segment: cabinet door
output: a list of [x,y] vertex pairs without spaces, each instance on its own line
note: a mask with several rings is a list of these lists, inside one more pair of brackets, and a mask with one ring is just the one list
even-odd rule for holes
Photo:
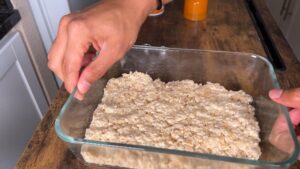
[[0,41],[0,168],[4,168],[6,169],[13,168],[20,155],[24,149],[28,141],[32,135],[38,123],[41,119],[48,106],[37,79],[24,44],[19,33],[11,33]]
[[298,3],[299,3],[298,0],[266,0],[267,4],[268,7],[272,15],[283,33],[286,36],[289,29],[293,21],[293,19],[294,11]]
[[53,40],[55,39],[58,28],[59,22],[62,16],[63,16],[73,11],[81,10],[86,7],[92,4],[99,2],[101,0],[28,0],[30,4],[34,17],[38,27],[40,33],[47,52],[50,48]]
[[266,0],[267,4],[268,7],[272,15],[280,27],[282,27],[283,23],[282,14],[280,14],[284,11],[282,11],[284,7],[284,3],[288,0]]
[[300,63],[300,36],[299,32],[300,28],[300,2],[298,2],[298,4],[293,12],[294,12],[293,16],[293,20],[291,25],[287,33],[287,38],[288,42],[293,50],[299,61]]
[[[73,11],[81,10],[86,7],[92,4],[99,2],[101,0],[29,0],[30,5],[36,22],[46,50],[49,51],[50,48],[52,44],[52,41],[55,39],[59,24],[61,17]],[[59,86],[63,85],[62,84],[62,81],[57,77],[56,76],[56,80]]]

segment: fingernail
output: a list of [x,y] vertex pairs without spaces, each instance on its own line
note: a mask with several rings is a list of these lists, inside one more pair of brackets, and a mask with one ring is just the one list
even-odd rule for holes
[[269,95],[272,99],[276,99],[280,98],[283,92],[283,90],[279,89],[274,89],[270,91]]
[[89,89],[91,85],[88,81],[84,80],[81,80],[80,82],[79,80],[78,89],[80,92],[81,93],[83,94],[87,92]]

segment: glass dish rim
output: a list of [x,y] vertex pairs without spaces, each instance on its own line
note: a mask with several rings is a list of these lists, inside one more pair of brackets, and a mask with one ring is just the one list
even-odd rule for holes
[[[101,146],[106,147],[110,147],[127,149],[144,151],[149,152],[169,154],[174,155],[178,155],[188,157],[205,159],[219,161],[239,163],[243,164],[263,166],[272,167],[284,167],[289,166],[295,162],[298,158],[299,151],[299,147],[294,130],[292,126],[291,120],[289,117],[288,110],[285,106],[280,106],[281,111],[284,113],[284,116],[288,124],[289,131],[293,140],[294,146],[294,151],[290,158],[285,161],[279,162],[271,162],[245,159],[230,157],[202,153],[190,152],[180,150],[168,149],[147,146],[137,145],[133,145],[118,143],[106,142],[89,140],[80,138],[76,138],[68,135],[63,132],[60,126],[60,122],[63,115],[66,110],[69,106],[73,98],[77,88],[75,88],[66,101],[60,111],[55,121],[55,129],[56,133],[60,139],[67,143],[74,144],[85,144]],[[144,49],[164,51],[181,51],[202,52],[215,53],[238,54],[244,56],[256,58],[261,60],[266,63],[269,73],[271,76],[273,84],[275,88],[280,88],[274,69],[272,65],[266,58],[252,53],[242,52],[220,51],[208,50],[196,49],[176,48],[172,48],[161,46],[162,47],[157,47],[146,45],[135,45],[130,49]]]

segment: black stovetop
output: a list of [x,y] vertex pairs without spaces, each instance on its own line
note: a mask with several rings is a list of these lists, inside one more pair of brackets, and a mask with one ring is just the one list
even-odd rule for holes
[[10,0],[0,0],[0,11],[7,10],[12,10],[13,9],[12,2],[11,4]]
[[16,25],[21,18],[19,13],[18,10],[15,10],[12,5],[10,1],[11,0],[0,0],[0,39],[1,39]]

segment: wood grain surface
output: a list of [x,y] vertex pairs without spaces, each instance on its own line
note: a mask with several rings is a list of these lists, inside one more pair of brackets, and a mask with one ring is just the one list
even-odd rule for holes
[[[208,16],[207,20],[200,22],[193,22],[185,20],[182,15],[183,9],[183,1],[175,1],[166,6],[166,11],[162,16],[154,18],[148,18],[140,32],[137,44],[150,44],[154,46],[160,46],[214,50],[230,51],[249,52],[264,56],[265,54],[262,45],[255,29],[246,9],[244,0],[209,0]],[[54,129],[54,121],[60,109],[69,95],[64,88],[61,88],[50,106],[48,111],[43,119],[40,123],[18,162],[16,169],[43,169],[47,168],[56,169],[76,169],[95,168],[97,167],[83,165],[68,149],[66,145],[56,136]],[[256,0],[256,4],[275,43],[288,69],[282,72],[277,72],[277,76],[283,88],[300,87],[300,66],[292,51],[266,7],[263,0]],[[291,167],[293,169],[300,169],[300,163],[298,162]],[[108,167],[102,167],[103,169]]]
[[137,40],[137,44],[149,44],[155,46],[161,46],[185,48],[190,48],[211,50],[234,51],[255,53],[259,55],[266,55],[261,44],[255,28],[245,6],[245,0],[209,0],[207,19],[202,22],[195,22],[184,19],[183,14],[183,1],[175,1],[166,6],[166,10],[163,16],[148,19],[144,25],[143,25]]

